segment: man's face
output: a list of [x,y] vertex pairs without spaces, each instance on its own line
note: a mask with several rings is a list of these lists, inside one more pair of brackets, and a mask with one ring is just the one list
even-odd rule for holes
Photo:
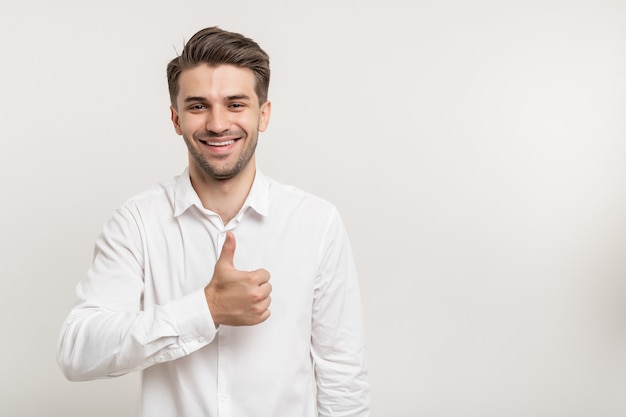
[[259,105],[255,89],[255,77],[251,70],[230,65],[209,66],[203,64],[194,68],[183,71],[179,79],[179,91],[176,101],[176,108],[171,107],[172,119],[176,132],[184,138],[189,151],[191,172],[202,176],[208,180],[226,180],[234,177],[246,168],[250,170],[255,169],[254,164],[248,163],[253,160],[259,132],[265,131],[269,121],[271,106],[269,101]]

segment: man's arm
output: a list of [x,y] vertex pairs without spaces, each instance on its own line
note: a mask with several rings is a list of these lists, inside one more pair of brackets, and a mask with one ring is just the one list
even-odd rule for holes
[[318,394],[318,409],[320,417],[331,416],[369,417],[369,391],[365,363],[365,340],[363,331],[361,301],[356,272],[349,242],[339,215],[335,212],[326,230],[325,246],[322,251],[319,271],[315,289],[312,321],[312,356],[314,360]]
[[143,369],[157,363],[172,360],[188,354],[210,343],[214,338],[216,330],[208,308],[203,288],[163,305],[144,308],[142,304],[144,287],[144,249],[142,233],[137,221],[129,211],[121,209],[106,224],[96,243],[93,263],[85,279],[77,287],[77,303],[63,324],[58,346],[57,360],[66,377],[71,380],[85,380],[122,375],[131,371]]

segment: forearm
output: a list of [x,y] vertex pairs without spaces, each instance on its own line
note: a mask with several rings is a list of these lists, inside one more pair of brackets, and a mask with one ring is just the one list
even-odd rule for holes
[[317,398],[319,417],[329,416],[358,417],[368,417],[370,403],[365,356],[365,342],[360,317],[360,309],[343,309],[340,323],[333,324],[329,323],[322,329],[314,329],[314,337],[312,343],[312,357],[314,361],[317,386]]
[[205,301],[204,291],[200,290],[162,306],[156,306],[140,311],[116,311],[110,308],[83,302],[73,309],[64,324],[59,341],[57,357],[58,362],[66,377],[71,380],[86,380],[117,376],[133,371],[140,370],[157,363],[173,360],[186,355],[204,346],[212,341],[215,335],[215,328]]
[[319,416],[368,417],[370,403],[365,358],[365,340],[359,284],[349,242],[341,221],[330,222],[327,232],[327,245],[323,251],[314,295],[311,352],[314,361],[317,386],[317,398]]

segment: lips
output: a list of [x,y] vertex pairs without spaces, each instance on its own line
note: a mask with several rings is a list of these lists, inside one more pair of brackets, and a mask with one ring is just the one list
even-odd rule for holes
[[230,145],[235,143],[237,141],[235,140],[220,141],[218,142],[212,141],[198,140],[205,145],[210,146],[221,147]]

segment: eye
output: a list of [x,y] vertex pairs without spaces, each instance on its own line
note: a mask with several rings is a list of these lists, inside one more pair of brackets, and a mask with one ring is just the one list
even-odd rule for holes
[[208,108],[205,105],[201,104],[195,104],[191,106],[188,108],[191,110],[202,110]]
[[242,109],[246,106],[242,103],[231,103],[229,107],[236,110]]

